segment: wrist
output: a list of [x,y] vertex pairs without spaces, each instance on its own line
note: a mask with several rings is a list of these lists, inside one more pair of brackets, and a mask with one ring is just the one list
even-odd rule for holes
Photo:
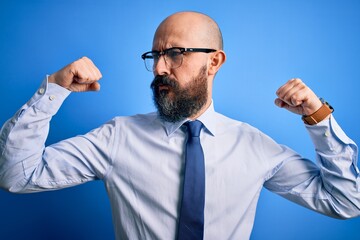
[[48,82],[49,83],[56,83],[55,78],[52,73],[50,76],[49,74],[47,78]]
[[318,110],[311,114],[302,116],[302,119],[305,124],[312,125],[316,124],[326,119],[328,119],[331,114],[334,110],[332,106],[323,99],[319,98],[322,103],[321,107]]

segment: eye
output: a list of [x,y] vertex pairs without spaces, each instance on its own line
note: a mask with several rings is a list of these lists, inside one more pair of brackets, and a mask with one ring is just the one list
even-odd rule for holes
[[166,54],[169,58],[175,58],[181,55],[182,54],[180,50],[178,49],[169,49]]
[[159,58],[159,53],[157,52],[152,52],[151,54],[151,58],[155,59],[153,60],[158,60]]

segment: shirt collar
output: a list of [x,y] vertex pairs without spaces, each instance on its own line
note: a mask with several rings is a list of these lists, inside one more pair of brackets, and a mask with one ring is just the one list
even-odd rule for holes
[[[206,130],[213,136],[215,136],[216,132],[216,114],[214,109],[213,100],[208,108],[201,116],[196,119],[200,121],[201,121],[205,127],[205,131]],[[164,121],[163,122],[166,132],[167,135],[169,136],[179,129],[185,122],[189,121],[189,119],[185,119],[183,120],[175,123]]]

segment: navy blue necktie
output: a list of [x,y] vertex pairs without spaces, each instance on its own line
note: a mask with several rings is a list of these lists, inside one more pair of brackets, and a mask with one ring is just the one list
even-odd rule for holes
[[204,156],[199,137],[201,129],[203,125],[201,122],[196,120],[196,121],[184,123],[186,124],[188,131],[188,138],[186,146],[185,171],[183,185],[183,192],[178,230],[178,240],[198,240],[203,239],[204,223],[205,186],[205,177]]

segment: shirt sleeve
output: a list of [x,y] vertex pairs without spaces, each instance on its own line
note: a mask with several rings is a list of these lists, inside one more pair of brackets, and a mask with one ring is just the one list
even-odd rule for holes
[[49,146],[45,148],[45,142],[48,135],[51,117],[56,114],[63,102],[70,93],[68,90],[56,84],[50,83],[45,79],[38,90],[28,102],[10,119],[3,126],[0,133],[0,187],[8,191],[22,193],[51,190],[72,186],[92,180],[104,177],[109,166],[111,148],[113,139],[112,135],[115,130],[115,122],[112,121],[92,131],[85,135],[71,138]]
[[268,139],[264,140],[266,143],[264,148],[265,154],[271,156],[270,164],[275,163],[270,169],[269,174],[265,180],[265,187],[270,190],[290,200],[320,213],[337,218],[348,218],[355,217],[360,215],[360,185],[359,170],[357,166],[358,149],[356,145],[343,131],[339,126],[332,115],[331,118],[316,125],[305,125],[315,147],[316,155],[316,163],[302,157],[287,147],[280,145],[274,147],[272,140]]

